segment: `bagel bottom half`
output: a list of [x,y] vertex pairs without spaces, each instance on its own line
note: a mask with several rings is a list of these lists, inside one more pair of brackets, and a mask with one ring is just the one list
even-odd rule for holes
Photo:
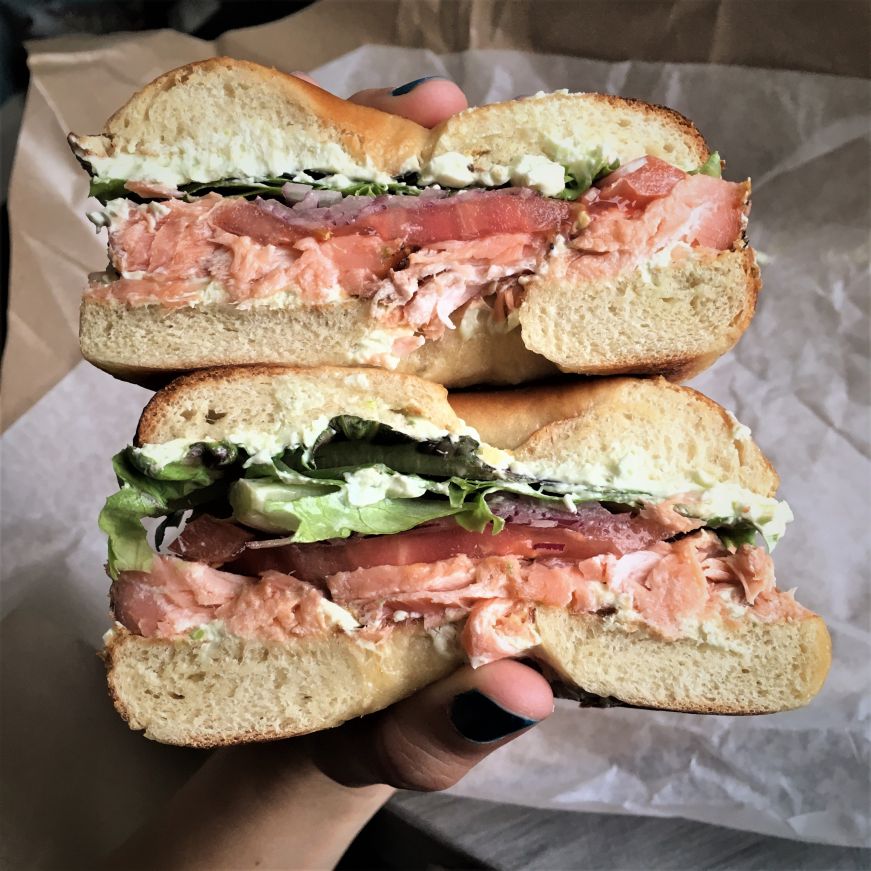
[[[680,381],[706,368],[735,344],[751,320],[759,286],[758,271],[751,248],[639,270],[634,268],[609,278],[587,281],[552,266],[547,275],[531,277],[519,311],[520,327],[507,331],[481,326],[467,330],[459,326],[400,359],[397,370],[454,388],[483,383],[515,384],[542,378],[561,371],[588,374],[659,374]],[[389,351],[391,343],[366,300],[354,299],[329,305],[238,306],[211,303],[169,308],[155,304],[136,306],[84,297],[80,313],[80,342],[84,358],[120,378],[150,385],[184,371],[230,365],[277,364],[296,366],[359,366]]]
[[[132,728],[159,742],[196,747],[209,747],[289,737],[328,728],[381,709],[450,673],[465,660],[456,632],[429,633],[419,626],[402,626],[378,642],[359,641],[343,631],[280,641],[253,641],[225,635],[214,641],[144,638],[117,627],[110,636],[104,652],[110,691],[116,707]],[[716,645],[685,639],[667,642],[642,628],[633,629],[595,615],[573,615],[561,608],[538,607],[535,619],[542,644],[530,652],[562,686],[631,706],[700,713],[749,714],[775,712],[802,706],[820,689],[830,662],[830,639],[823,621],[815,616],[773,623],[746,620]]]

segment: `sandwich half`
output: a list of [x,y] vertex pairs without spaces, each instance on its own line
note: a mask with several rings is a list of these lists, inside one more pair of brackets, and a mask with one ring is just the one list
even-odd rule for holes
[[344,101],[305,81],[252,63],[215,57],[169,72],[137,92],[95,136],[69,135],[72,150],[92,177],[91,192],[104,204],[88,217],[109,232],[109,267],[91,276],[81,309],[80,336],[83,356],[107,371],[142,383],[168,373],[233,364],[343,365],[389,368],[452,386],[480,383],[518,383],[561,371],[590,374],[662,374],[678,380],[699,372],[736,343],[753,315],[760,282],[754,254],[744,241],[751,184],[721,179],[721,161],[689,121],[669,109],[601,94],[555,92],[466,110],[430,131],[408,120]]
[[774,495],[779,479],[745,429],[713,401],[663,380],[612,379],[547,389],[452,396],[428,381],[373,369],[298,369],[262,366],[192,373],[156,394],[141,417],[134,444],[113,458],[120,489],[107,500],[99,525],[108,534],[113,626],[105,638],[110,694],[131,727],[158,741],[199,747],[278,738],[325,729],[387,706],[469,661],[474,667],[505,657],[532,658],[559,687],[584,700],[690,712],[746,714],[787,710],[807,703],[823,684],[831,656],[825,623],[776,586],[769,552],[792,515]]

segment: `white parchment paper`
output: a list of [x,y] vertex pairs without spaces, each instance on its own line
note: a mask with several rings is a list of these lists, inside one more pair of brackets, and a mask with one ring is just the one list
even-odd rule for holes
[[[869,89],[863,81],[809,74],[706,66],[597,62],[503,51],[474,52],[438,57],[422,50],[364,47],[314,72],[321,83],[340,94],[438,72],[464,85],[472,102],[487,102],[545,89],[602,90],[670,105],[692,118],[726,160],[729,179],[753,175],[752,243],[766,256],[758,315],[737,348],[694,384],[735,411],[776,465],[797,518],[775,554],[779,584],[797,588],[800,601],[825,616],[834,638],[834,665],[822,694],[805,710],[766,717],[716,718],[628,710],[582,711],[562,702],[553,717],[476,768],[455,790],[458,794],[543,807],[678,816],[783,836],[852,846],[869,842],[869,671],[871,667],[868,523],[871,465],[869,461]],[[147,393],[81,364],[8,430],[2,441],[2,737],[5,849],[18,867],[45,866],[75,855],[86,860],[121,840],[203,758],[197,753],[152,744],[126,730],[105,696],[101,666],[95,654],[107,622],[107,580],[101,571],[106,549],[95,522],[99,508],[114,484],[108,458],[130,438]]]

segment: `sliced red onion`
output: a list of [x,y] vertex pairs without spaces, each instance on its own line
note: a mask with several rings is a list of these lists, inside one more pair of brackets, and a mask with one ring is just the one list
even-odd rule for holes
[[648,156],[645,155],[629,162],[600,179],[596,182],[597,186],[603,188],[619,179],[628,175],[634,172],[648,163]]
[[291,208],[295,211],[307,211],[317,209],[319,205],[319,192],[311,190],[305,194],[301,200],[295,203]]
[[318,203],[319,207],[331,206],[339,202],[344,198],[341,192],[337,190],[322,190],[318,192]]
[[313,191],[313,187],[307,184],[294,182],[287,182],[282,187],[282,195],[287,202],[292,203],[297,203],[304,199],[306,195]]
[[444,198],[450,195],[450,191],[434,187],[427,187],[422,190],[419,196],[420,199],[439,199]]

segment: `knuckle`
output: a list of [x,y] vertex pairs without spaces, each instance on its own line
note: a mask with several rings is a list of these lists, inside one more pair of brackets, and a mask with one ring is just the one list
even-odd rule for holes
[[448,750],[433,743],[417,740],[393,720],[390,728],[382,729],[379,736],[379,767],[385,783],[398,788],[427,792],[445,790],[458,782],[470,766],[470,762],[462,760]]

